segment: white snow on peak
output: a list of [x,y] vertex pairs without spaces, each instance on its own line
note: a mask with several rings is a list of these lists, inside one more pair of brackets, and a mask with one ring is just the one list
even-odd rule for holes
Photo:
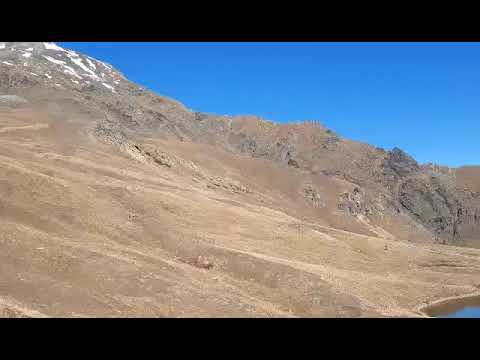
[[102,85],[109,89],[113,92],[115,92],[115,90],[111,85],[105,84],[107,83],[102,82]]
[[96,60],[100,63],[106,68],[110,70],[112,70],[112,67],[101,61]]
[[44,47],[48,50],[65,51],[62,47],[60,47],[54,43],[43,43]]
[[27,52],[21,55],[26,58],[30,58],[32,54],[33,53]]
[[103,79],[100,79],[95,73],[94,75],[90,74],[83,74],[83,75],[88,77],[92,79],[97,81],[101,81]]
[[76,73],[74,69],[66,65],[62,65],[67,69],[65,70],[64,71],[64,72],[72,75],[78,78],[79,79],[84,79],[81,76]]
[[56,64],[61,65],[65,68],[64,72],[74,76],[80,79],[84,79],[79,75],[78,75],[74,69],[66,65],[66,62],[59,60],[53,58],[48,56],[43,55],[43,57],[47,59],[49,61]]
[[67,54],[74,57],[78,57],[79,56],[78,53],[77,53],[74,51],[69,50],[63,50],[68,53]]
[[70,56],[69,57],[72,62],[73,62],[83,70],[89,74],[90,74],[90,77],[95,78],[99,80],[98,76],[96,75],[94,71],[93,71],[84,64],[80,58],[74,58]]
[[3,64],[11,66],[13,66],[15,65],[6,61],[2,61]]
[[44,59],[45,58],[49,61],[53,63],[61,65],[63,65],[67,64],[63,61],[55,59],[49,56],[43,55]]
[[0,49],[5,49],[6,46],[5,43],[0,43]]
[[26,51],[32,51],[35,49],[31,48],[27,48],[29,49],[26,49]]
[[[109,70],[110,74],[113,70],[113,68],[112,66],[105,63],[97,59],[93,58],[89,56],[86,56],[87,59],[86,59],[92,67],[96,69],[96,67],[94,63],[90,61],[93,61],[97,63],[97,65],[100,64],[104,67]],[[104,77],[104,76],[105,75],[101,76]]]
[[88,58],[86,58],[87,63],[91,66],[90,67],[94,69],[95,71],[96,69],[96,65]]

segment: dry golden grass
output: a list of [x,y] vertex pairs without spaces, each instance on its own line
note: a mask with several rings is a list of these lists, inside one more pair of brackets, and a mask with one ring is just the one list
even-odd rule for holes
[[[156,147],[176,160],[173,167],[162,166],[134,151],[129,153],[99,142],[87,132],[91,123],[72,114],[61,122],[53,121],[47,113],[27,108],[14,110],[0,109],[0,316],[41,316],[72,317],[77,316],[194,317],[385,316],[421,316],[419,306],[445,297],[458,296],[476,292],[480,283],[480,250],[398,241],[385,230],[369,224],[363,219],[347,219],[333,211],[337,197],[349,184],[325,177],[310,179],[287,167],[231,154],[211,146],[144,138],[142,145]],[[307,180],[322,190],[326,208],[314,208],[305,203],[300,191]]]

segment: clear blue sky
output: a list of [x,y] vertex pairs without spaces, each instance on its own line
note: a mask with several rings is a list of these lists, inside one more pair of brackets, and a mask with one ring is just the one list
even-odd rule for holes
[[307,120],[318,120],[334,131],[345,137],[388,149],[398,146],[413,156],[420,162],[432,162],[452,166],[480,164],[480,147],[478,143],[480,132],[480,43],[59,43],[64,47],[74,49],[110,63],[131,80],[160,94],[175,98],[194,110],[229,115],[252,114],[280,123]]

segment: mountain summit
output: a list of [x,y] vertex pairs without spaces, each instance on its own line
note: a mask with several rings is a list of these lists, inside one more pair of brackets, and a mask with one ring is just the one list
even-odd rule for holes
[[279,124],[253,116],[222,116],[192,111],[178,101],[154,93],[128,80],[109,64],[52,43],[0,43],[0,262],[2,266],[0,297],[0,315],[21,316],[419,316],[418,307],[426,301],[478,291],[480,244],[480,169],[473,167],[455,169],[420,163],[400,149],[385,150],[343,138],[315,121],[292,124]]
[[17,84],[14,80],[23,78],[24,85],[40,84],[47,87],[71,87],[78,90],[89,89],[94,87],[103,88],[115,93],[117,88],[121,88],[121,83],[124,79],[120,73],[113,70],[112,66],[103,62],[70,50],[66,50],[54,43],[0,43],[0,63],[5,69],[4,74],[11,74],[14,83],[1,81],[3,86],[8,85],[13,86]]

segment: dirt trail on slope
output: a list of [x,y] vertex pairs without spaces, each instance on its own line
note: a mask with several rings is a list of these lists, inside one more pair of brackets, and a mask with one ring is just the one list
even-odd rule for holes
[[[142,153],[145,161],[84,135],[91,123],[73,114],[64,125],[49,114],[24,110],[0,112],[0,316],[66,317],[81,316],[198,316],[233,317],[337,316],[350,317],[373,316],[422,316],[417,311],[418,306],[446,297],[472,293],[480,288],[480,250],[436,245],[420,245],[383,237],[381,231],[369,232],[361,223],[350,225],[339,216],[309,205],[302,197],[303,182],[288,168],[227,153],[213,147],[172,141],[148,141],[159,151],[151,156],[163,156],[158,163]],[[324,193],[327,206],[336,198],[337,193]],[[342,184],[332,182],[329,186],[341,192]],[[165,165],[168,158],[172,166]]]

